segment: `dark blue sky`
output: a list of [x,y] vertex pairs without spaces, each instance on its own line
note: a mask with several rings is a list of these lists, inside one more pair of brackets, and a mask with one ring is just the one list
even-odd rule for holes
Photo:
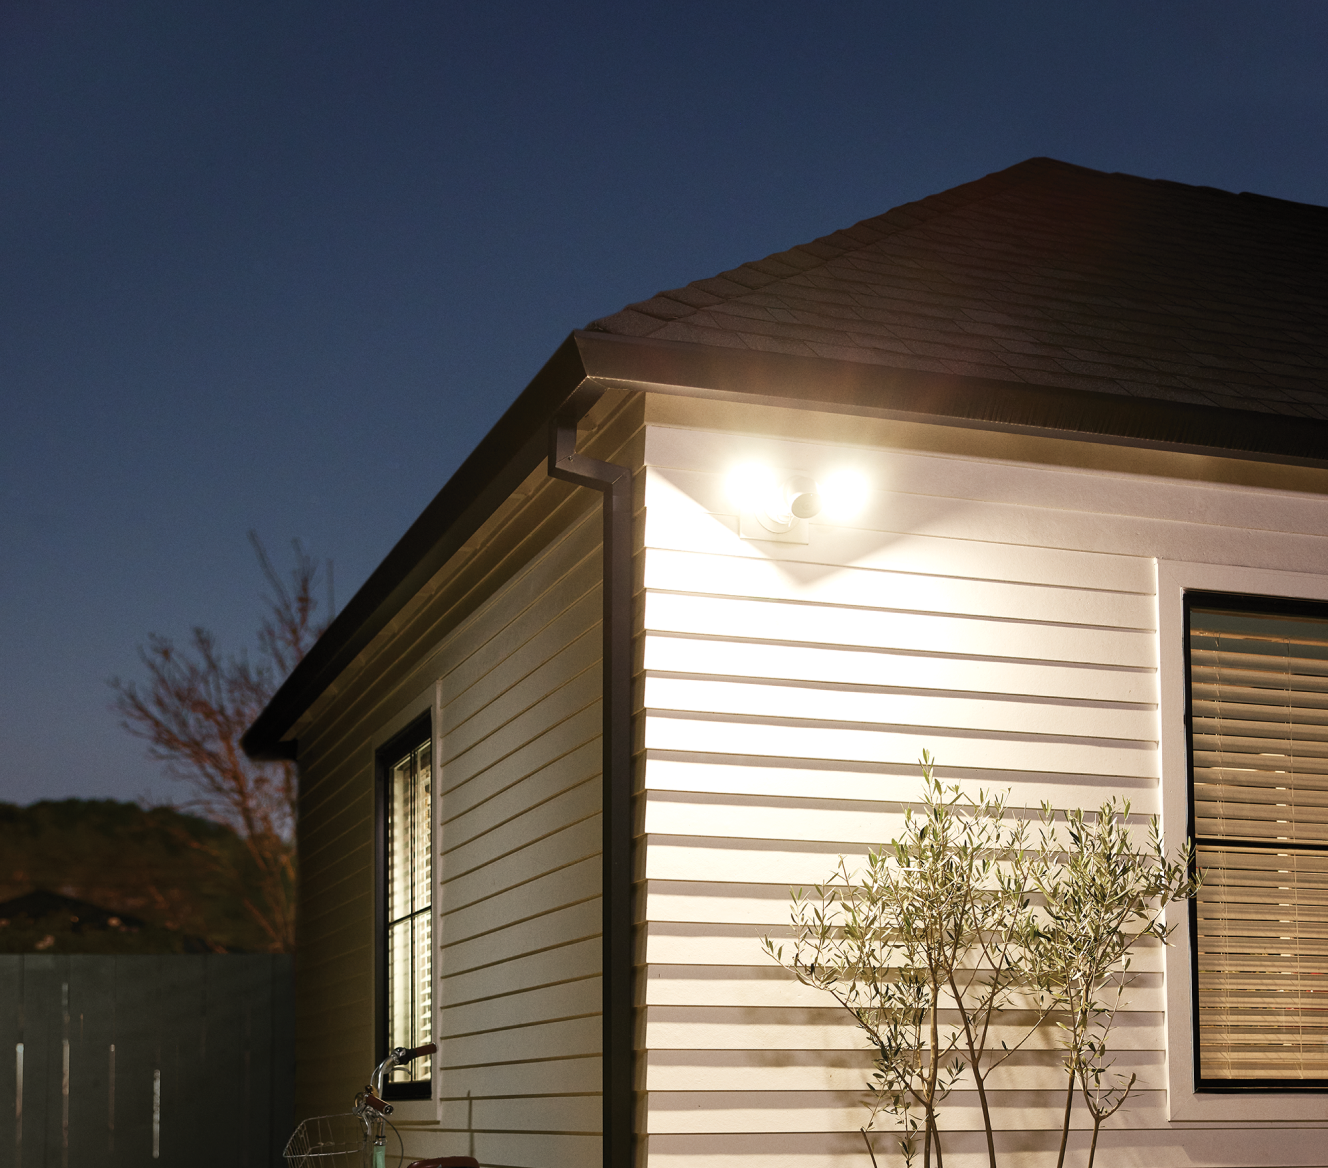
[[262,583],[244,534],[255,527],[276,554],[294,535],[336,564],[338,593],[346,600],[564,335],[598,315],[1039,154],[1111,170],[1328,204],[1328,5],[1319,0],[1068,3],[754,3],[609,4],[343,0],[0,0],[0,800],[173,793],[107,709],[106,677],[135,674],[135,647],[150,630],[180,636],[204,622],[236,649],[251,640]]

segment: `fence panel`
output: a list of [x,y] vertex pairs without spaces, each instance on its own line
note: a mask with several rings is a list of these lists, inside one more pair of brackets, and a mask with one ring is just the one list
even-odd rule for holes
[[292,1124],[293,1068],[291,959],[287,956],[211,955],[108,956],[0,955],[0,1160],[22,1168],[268,1168],[276,1163]]
[[[115,1041],[114,979],[106,957],[74,955],[67,958],[70,1028],[69,1163],[72,1168],[80,1168],[84,1165],[110,1165],[113,1161],[112,1133],[110,1127],[110,1074],[111,1048]],[[6,1015],[12,998],[0,991],[0,1016]]]

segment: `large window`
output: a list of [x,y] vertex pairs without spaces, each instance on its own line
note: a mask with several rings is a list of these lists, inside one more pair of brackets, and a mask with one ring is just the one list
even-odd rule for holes
[[[397,1046],[413,1048],[432,1039],[432,746],[426,721],[393,742],[379,755],[380,825],[380,1058]],[[433,1059],[424,1056],[403,1067],[396,1068],[385,1088],[389,1098],[428,1098]]]
[[1189,679],[1191,833],[1206,881],[1191,911],[1191,935],[1196,1003],[1195,1056],[1197,1086],[1201,1089],[1328,1088],[1328,604],[1190,592],[1186,602]]

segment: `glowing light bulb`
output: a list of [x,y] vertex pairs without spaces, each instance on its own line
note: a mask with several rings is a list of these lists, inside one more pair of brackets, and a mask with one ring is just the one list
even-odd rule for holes
[[776,478],[772,469],[759,463],[747,463],[734,468],[726,478],[726,488],[730,499],[741,511],[763,511],[777,492]]
[[826,518],[834,520],[845,520],[853,517],[861,511],[866,502],[870,489],[866,478],[857,471],[846,469],[837,471],[826,477],[820,484],[820,491],[823,503],[823,512]]

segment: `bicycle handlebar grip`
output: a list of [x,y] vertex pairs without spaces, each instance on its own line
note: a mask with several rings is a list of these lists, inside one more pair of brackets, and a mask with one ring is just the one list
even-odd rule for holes
[[428,1054],[434,1054],[437,1050],[437,1043],[430,1042],[407,1052],[406,1059],[413,1059]]
[[364,1102],[370,1107],[384,1115],[391,1115],[394,1109],[392,1105],[370,1093],[365,1093]]

